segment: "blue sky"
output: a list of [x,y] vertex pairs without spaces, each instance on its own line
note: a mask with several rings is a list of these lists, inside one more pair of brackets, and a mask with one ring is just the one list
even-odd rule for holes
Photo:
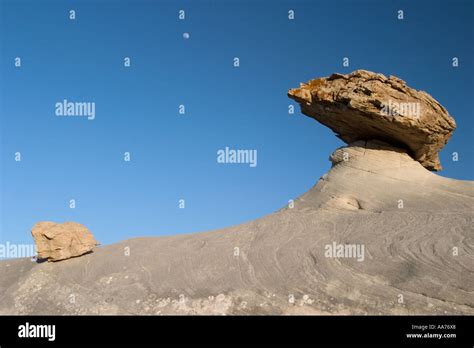
[[[87,226],[101,243],[106,244],[138,236],[175,234],[221,228],[254,219],[277,210],[309,189],[331,166],[327,156],[343,143],[328,129],[296,111],[294,115],[288,115],[287,90],[312,78],[364,69],[400,77],[412,87],[427,91],[444,106],[456,120],[458,128],[440,156],[444,169],[439,175],[472,181],[474,165],[472,101],[473,97],[473,3],[469,1],[218,1],[16,1],[0,0],[0,34],[1,206],[0,243],[32,243],[30,229],[38,221],[77,221]],[[96,103],[96,117],[91,122],[85,118],[63,118],[55,116],[55,104],[63,99]],[[218,164],[215,153],[226,146],[235,149],[257,149],[258,165],[253,168],[243,164]],[[350,67],[342,67],[342,57],[350,57]],[[123,57],[131,57],[131,67],[124,67]],[[178,114],[179,104],[185,104],[186,115]],[[131,152],[131,162],[123,161],[124,152]],[[452,57],[459,57],[459,67],[452,67]],[[69,199],[76,199],[76,209],[69,209]],[[240,68],[233,67],[234,56],[240,58]],[[69,20],[70,9],[76,10],[76,20]],[[295,20],[288,20],[289,9],[295,10]],[[185,9],[186,20],[179,20],[178,12]],[[459,161],[452,162],[453,151],[459,152]],[[15,152],[21,152],[22,162],[15,162]],[[404,20],[398,20],[396,12],[404,10]],[[21,57],[21,68],[15,67],[15,57]],[[179,209],[179,199],[185,199],[185,209]]]

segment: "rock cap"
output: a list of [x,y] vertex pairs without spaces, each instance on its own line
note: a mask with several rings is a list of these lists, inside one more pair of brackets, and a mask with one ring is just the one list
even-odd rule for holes
[[358,70],[346,75],[336,73],[326,78],[313,79],[306,83],[301,83],[299,88],[289,89],[288,96],[300,104],[302,113],[318,121],[333,130],[339,138],[349,144],[359,140],[379,140],[395,146],[407,149],[410,155],[427,169],[436,171],[441,169],[438,153],[448,141],[456,127],[456,123],[445,108],[426,92],[416,90],[407,86],[404,81],[394,76],[387,77],[383,75],[364,70]]
[[99,244],[95,239],[91,232],[87,228],[81,224],[74,222],[56,223],[47,221],[36,223],[32,230],[32,235],[36,243],[37,255],[38,259],[46,259],[49,261],[59,261],[82,255],[89,252]]

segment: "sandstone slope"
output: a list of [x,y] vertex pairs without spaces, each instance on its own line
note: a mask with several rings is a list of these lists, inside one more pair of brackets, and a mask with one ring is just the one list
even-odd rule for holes
[[[404,151],[376,141],[359,142],[335,151],[331,157],[333,167],[306,194],[295,200],[293,208],[287,207],[275,213],[245,224],[211,232],[155,238],[137,238],[98,248],[92,253],[56,263],[35,263],[27,259],[0,261],[0,314],[474,314],[474,235],[473,227],[474,183],[443,178],[427,170]],[[327,257],[326,246],[334,243],[344,245],[364,245],[364,258]]]

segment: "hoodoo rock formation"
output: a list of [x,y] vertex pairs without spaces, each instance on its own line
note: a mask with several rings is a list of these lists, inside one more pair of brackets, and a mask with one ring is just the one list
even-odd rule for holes
[[411,156],[422,164],[427,169],[436,171],[441,169],[438,153],[447,142],[456,127],[455,122],[444,107],[424,91],[418,91],[407,86],[403,80],[393,76],[387,77],[383,75],[363,70],[358,70],[346,75],[333,74],[329,77],[311,80],[288,92],[288,96],[300,103],[302,113],[313,118],[330,128],[344,141],[348,144],[358,140],[370,140],[377,139],[396,146],[407,148]]
[[[337,132],[350,145],[336,149],[330,157],[332,167],[310,190],[279,211],[247,223],[209,232],[161,237],[135,238],[99,248],[92,253],[63,262],[34,263],[27,259],[0,261],[0,314],[267,314],[474,314],[474,255],[473,230],[474,182],[448,179],[426,169],[440,169],[437,153],[448,139],[455,125],[445,110],[425,93],[412,90],[397,78],[358,71],[346,76],[337,75],[310,83],[290,92],[290,96],[301,102],[303,111]],[[68,246],[73,237],[56,245],[62,228],[44,223],[37,228],[40,254],[57,260],[66,256],[56,249]],[[380,114],[381,103],[411,102],[420,103],[419,117],[415,118],[402,109],[392,117]],[[68,299],[72,293],[77,300],[73,303]]]
[[46,259],[49,261],[58,261],[67,259],[85,254],[91,251],[98,244],[90,231],[84,226],[78,223],[72,222],[68,222],[61,224],[50,222],[39,222],[32,228],[32,235],[35,241],[38,259]]

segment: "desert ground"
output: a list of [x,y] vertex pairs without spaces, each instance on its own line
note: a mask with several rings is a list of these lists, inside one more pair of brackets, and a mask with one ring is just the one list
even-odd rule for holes
[[[97,248],[91,253],[63,261],[36,263],[27,258],[0,261],[0,314],[141,314],[145,315],[192,314],[474,314],[474,236],[473,229],[474,183],[444,178],[429,171],[403,151],[379,142],[358,142],[337,150],[331,155],[332,167],[308,192],[277,212],[248,223],[210,232],[154,238],[136,238]],[[335,244],[363,246],[364,254],[328,254],[328,249]]]

